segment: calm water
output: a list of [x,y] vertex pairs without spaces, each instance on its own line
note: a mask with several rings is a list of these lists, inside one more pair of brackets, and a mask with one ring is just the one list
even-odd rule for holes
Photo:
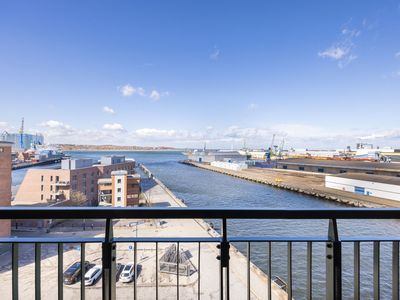
[[[144,164],[174,192],[179,198],[184,199],[187,205],[191,207],[224,207],[295,208],[325,208],[344,207],[338,204],[246,181],[184,165],[179,163],[184,157],[180,152],[117,152]],[[276,235],[293,236],[326,236],[328,222],[316,220],[270,220],[233,220],[228,223],[229,235],[246,236]],[[384,221],[343,221],[339,222],[339,235],[400,235],[400,222],[394,220]],[[304,243],[293,243],[293,278],[294,298],[299,299],[305,298],[306,276],[306,248]],[[325,291],[325,245],[316,243],[313,247],[313,291],[315,299],[323,298]],[[361,261],[362,299],[372,299],[372,246],[369,242],[361,245]],[[391,244],[381,243],[381,283],[382,299],[390,299],[391,261]],[[352,298],[353,250],[353,244],[343,245],[343,280],[344,298]],[[272,247],[273,256],[272,273],[287,280],[287,247],[285,243],[274,243]],[[252,245],[251,259],[262,269],[266,270],[267,245],[262,243]],[[98,159],[101,155],[115,154],[115,152],[69,152],[74,157],[84,157]],[[19,170],[13,172],[13,185],[19,184],[22,180],[26,170]],[[245,245],[237,244],[238,248],[245,254]]]

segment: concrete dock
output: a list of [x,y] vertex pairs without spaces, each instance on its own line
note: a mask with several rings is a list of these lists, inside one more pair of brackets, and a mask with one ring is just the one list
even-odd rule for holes
[[337,202],[348,206],[374,208],[383,207],[400,207],[400,203],[396,201],[380,198],[355,194],[339,190],[327,188],[325,186],[325,174],[321,174],[301,171],[286,170],[278,169],[256,168],[251,168],[238,171],[230,170],[216,167],[202,163],[187,161],[182,163],[192,166],[219,173],[254,182],[288,190],[299,193],[320,198],[325,200]]
[[[216,258],[219,252],[214,243],[201,243],[199,261],[199,243],[180,243],[180,249],[186,252],[195,270],[190,276],[179,276],[179,293],[180,299],[197,299],[199,284],[201,299],[220,299],[219,280],[219,262]],[[167,220],[117,220],[113,230],[116,237],[214,237],[219,235],[202,220]],[[137,282],[137,299],[155,299],[157,277],[159,299],[177,299],[177,276],[173,274],[159,273],[156,277],[156,262],[163,254],[165,250],[172,243],[159,243],[157,254],[155,243],[137,243],[137,261],[141,268]],[[41,277],[43,298],[50,299],[57,299],[57,264],[56,245],[42,245]],[[231,299],[247,299],[247,258],[231,246],[230,273],[230,293]],[[29,299],[34,298],[34,258],[33,245],[26,244],[20,246],[20,263],[19,274],[21,299]],[[154,207],[182,207],[186,205],[155,177],[155,185],[144,192],[149,204]],[[254,264],[250,264],[250,283],[251,299],[268,299],[267,292],[268,277],[258,268]],[[0,256],[0,277],[4,299],[11,299],[11,256],[9,252]],[[133,243],[117,244],[117,263],[125,264],[134,261]],[[65,245],[64,258],[64,270],[75,261],[80,260],[80,245]],[[85,249],[86,259],[93,264],[101,264],[101,244],[87,244]],[[117,281],[117,299],[133,299],[134,283],[122,283]],[[64,285],[64,299],[76,299],[80,297],[80,282],[68,286]],[[86,299],[101,299],[101,279],[95,285],[86,287]],[[272,282],[272,299],[287,299],[287,294]],[[89,231],[72,234],[76,236],[103,236],[102,230],[95,233]],[[64,232],[53,232],[49,234],[34,233],[30,235],[57,236],[69,234]]]

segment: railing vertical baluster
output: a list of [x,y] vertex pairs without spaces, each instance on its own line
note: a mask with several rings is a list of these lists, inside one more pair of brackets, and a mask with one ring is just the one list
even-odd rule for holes
[[198,266],[197,270],[198,276],[198,300],[200,300],[201,290],[200,276],[201,264],[201,256],[200,258],[201,252],[201,244],[199,241],[198,246]]
[[158,242],[156,242],[156,280],[155,278],[156,282],[156,300],[160,299],[159,298],[158,293],[159,293],[158,288],[159,290],[158,275]]
[[339,238],[336,219],[329,220],[328,236],[330,241],[326,243],[326,288],[327,300],[337,300],[342,299],[342,274],[341,251],[342,247]]
[[288,278],[287,289],[288,299],[291,300],[292,298],[292,242],[288,242],[287,247],[288,262],[287,265]]
[[312,299],[312,242],[308,241],[310,242],[307,242],[307,299],[310,300]]
[[18,282],[19,256],[18,252],[19,248],[19,244],[17,243],[12,243],[12,296],[13,300],[18,300],[19,298],[19,286]]
[[58,300],[62,300],[63,298],[63,243],[58,243]]
[[222,238],[220,244],[217,245],[217,248],[220,249],[220,254],[217,258],[220,262],[220,298],[221,300],[225,299],[229,300],[230,294],[229,289],[230,291],[229,282],[230,282],[229,275],[229,260],[230,258],[229,253],[230,245],[227,236],[227,222],[226,218],[222,218]]
[[399,241],[394,241],[392,247],[392,299],[397,300],[399,300]]
[[399,241],[394,241],[392,247],[392,299],[397,300],[399,300]]
[[85,260],[85,243],[82,243],[80,244],[81,254],[80,258],[81,262],[81,273],[80,284],[81,282],[80,292],[81,300],[85,300],[85,275],[86,271]]
[[137,242],[134,242],[134,266],[135,270],[134,277],[134,299],[137,300],[137,281],[138,277],[137,270],[138,270],[137,265],[137,253],[138,249]]
[[39,243],[35,243],[35,298],[36,300],[40,300],[41,298],[41,244]]
[[251,295],[250,278],[250,269],[251,251],[251,246],[250,242],[247,242],[247,299],[250,300]]
[[374,293],[374,299],[376,300],[380,299],[380,242],[376,240],[373,244],[373,273]]
[[272,245],[270,241],[268,243],[268,280],[268,286],[267,290],[268,296],[268,300],[271,300],[272,296],[272,259]]
[[180,276],[179,271],[179,263],[180,255],[179,251],[180,245],[178,241],[177,244],[177,300],[179,300],[179,274]]
[[114,300],[116,297],[116,244],[112,242],[113,238],[113,225],[111,219],[106,219],[105,238],[102,244],[102,264],[103,268],[102,285],[102,294],[103,300]]
[[356,241],[355,243],[354,241],[354,298],[355,300],[359,300],[360,298],[360,242]]

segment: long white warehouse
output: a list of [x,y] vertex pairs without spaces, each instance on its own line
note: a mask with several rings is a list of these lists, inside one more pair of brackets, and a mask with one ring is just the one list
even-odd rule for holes
[[357,173],[346,173],[348,174],[332,175],[327,175],[325,178],[325,185],[327,188],[331,188],[359,194],[363,195],[376,197],[399,201],[400,201],[400,177],[387,176],[377,175],[373,175]]

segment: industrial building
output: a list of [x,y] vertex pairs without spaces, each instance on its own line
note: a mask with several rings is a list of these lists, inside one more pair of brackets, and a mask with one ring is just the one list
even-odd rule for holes
[[391,176],[371,175],[365,174],[361,174],[347,173],[349,174],[333,175],[327,175],[325,178],[325,187],[350,192],[368,196],[376,197],[398,201],[400,201],[400,178]]
[[96,163],[91,159],[68,159],[62,160],[61,169],[32,169],[28,170],[22,183],[19,188],[14,201],[16,205],[29,205],[33,204],[40,205],[44,205],[69,200],[74,201],[78,194],[80,198],[84,198],[88,204],[96,205],[98,201],[98,180],[101,178],[110,178],[113,171],[125,170],[130,174],[134,172],[135,164],[135,160],[127,160],[122,156],[101,157],[100,163]]
[[277,168],[282,169],[301,171],[335,174],[352,173],[360,173],[373,175],[394,176],[400,177],[400,164],[396,163],[369,162],[365,161],[345,160],[332,160],[324,159],[326,160],[310,159],[286,159],[277,161]]
[[236,162],[242,162],[247,160],[247,156],[243,155],[242,155],[237,151],[194,151],[187,154],[189,160],[202,163],[210,163],[215,161]]
[[111,178],[103,178],[98,180],[98,197],[99,205],[104,206],[120,207],[135,206],[139,205],[139,198],[141,190],[140,185],[140,174],[130,174],[126,171],[113,171],[111,174]]
[[246,169],[248,169],[248,165],[244,162],[227,162],[215,161],[210,163],[210,165],[216,167],[230,170],[239,171]]
[[39,145],[43,145],[44,143],[44,136],[41,134],[17,133],[13,133],[3,132],[0,137],[0,141],[3,141],[13,143],[12,149],[13,151],[20,150],[24,150],[32,148],[32,146]]
[[[8,142],[0,142],[0,206],[2,207],[11,205],[11,153],[12,143]],[[10,220],[0,220],[0,237],[10,236],[10,231],[11,225]]]

